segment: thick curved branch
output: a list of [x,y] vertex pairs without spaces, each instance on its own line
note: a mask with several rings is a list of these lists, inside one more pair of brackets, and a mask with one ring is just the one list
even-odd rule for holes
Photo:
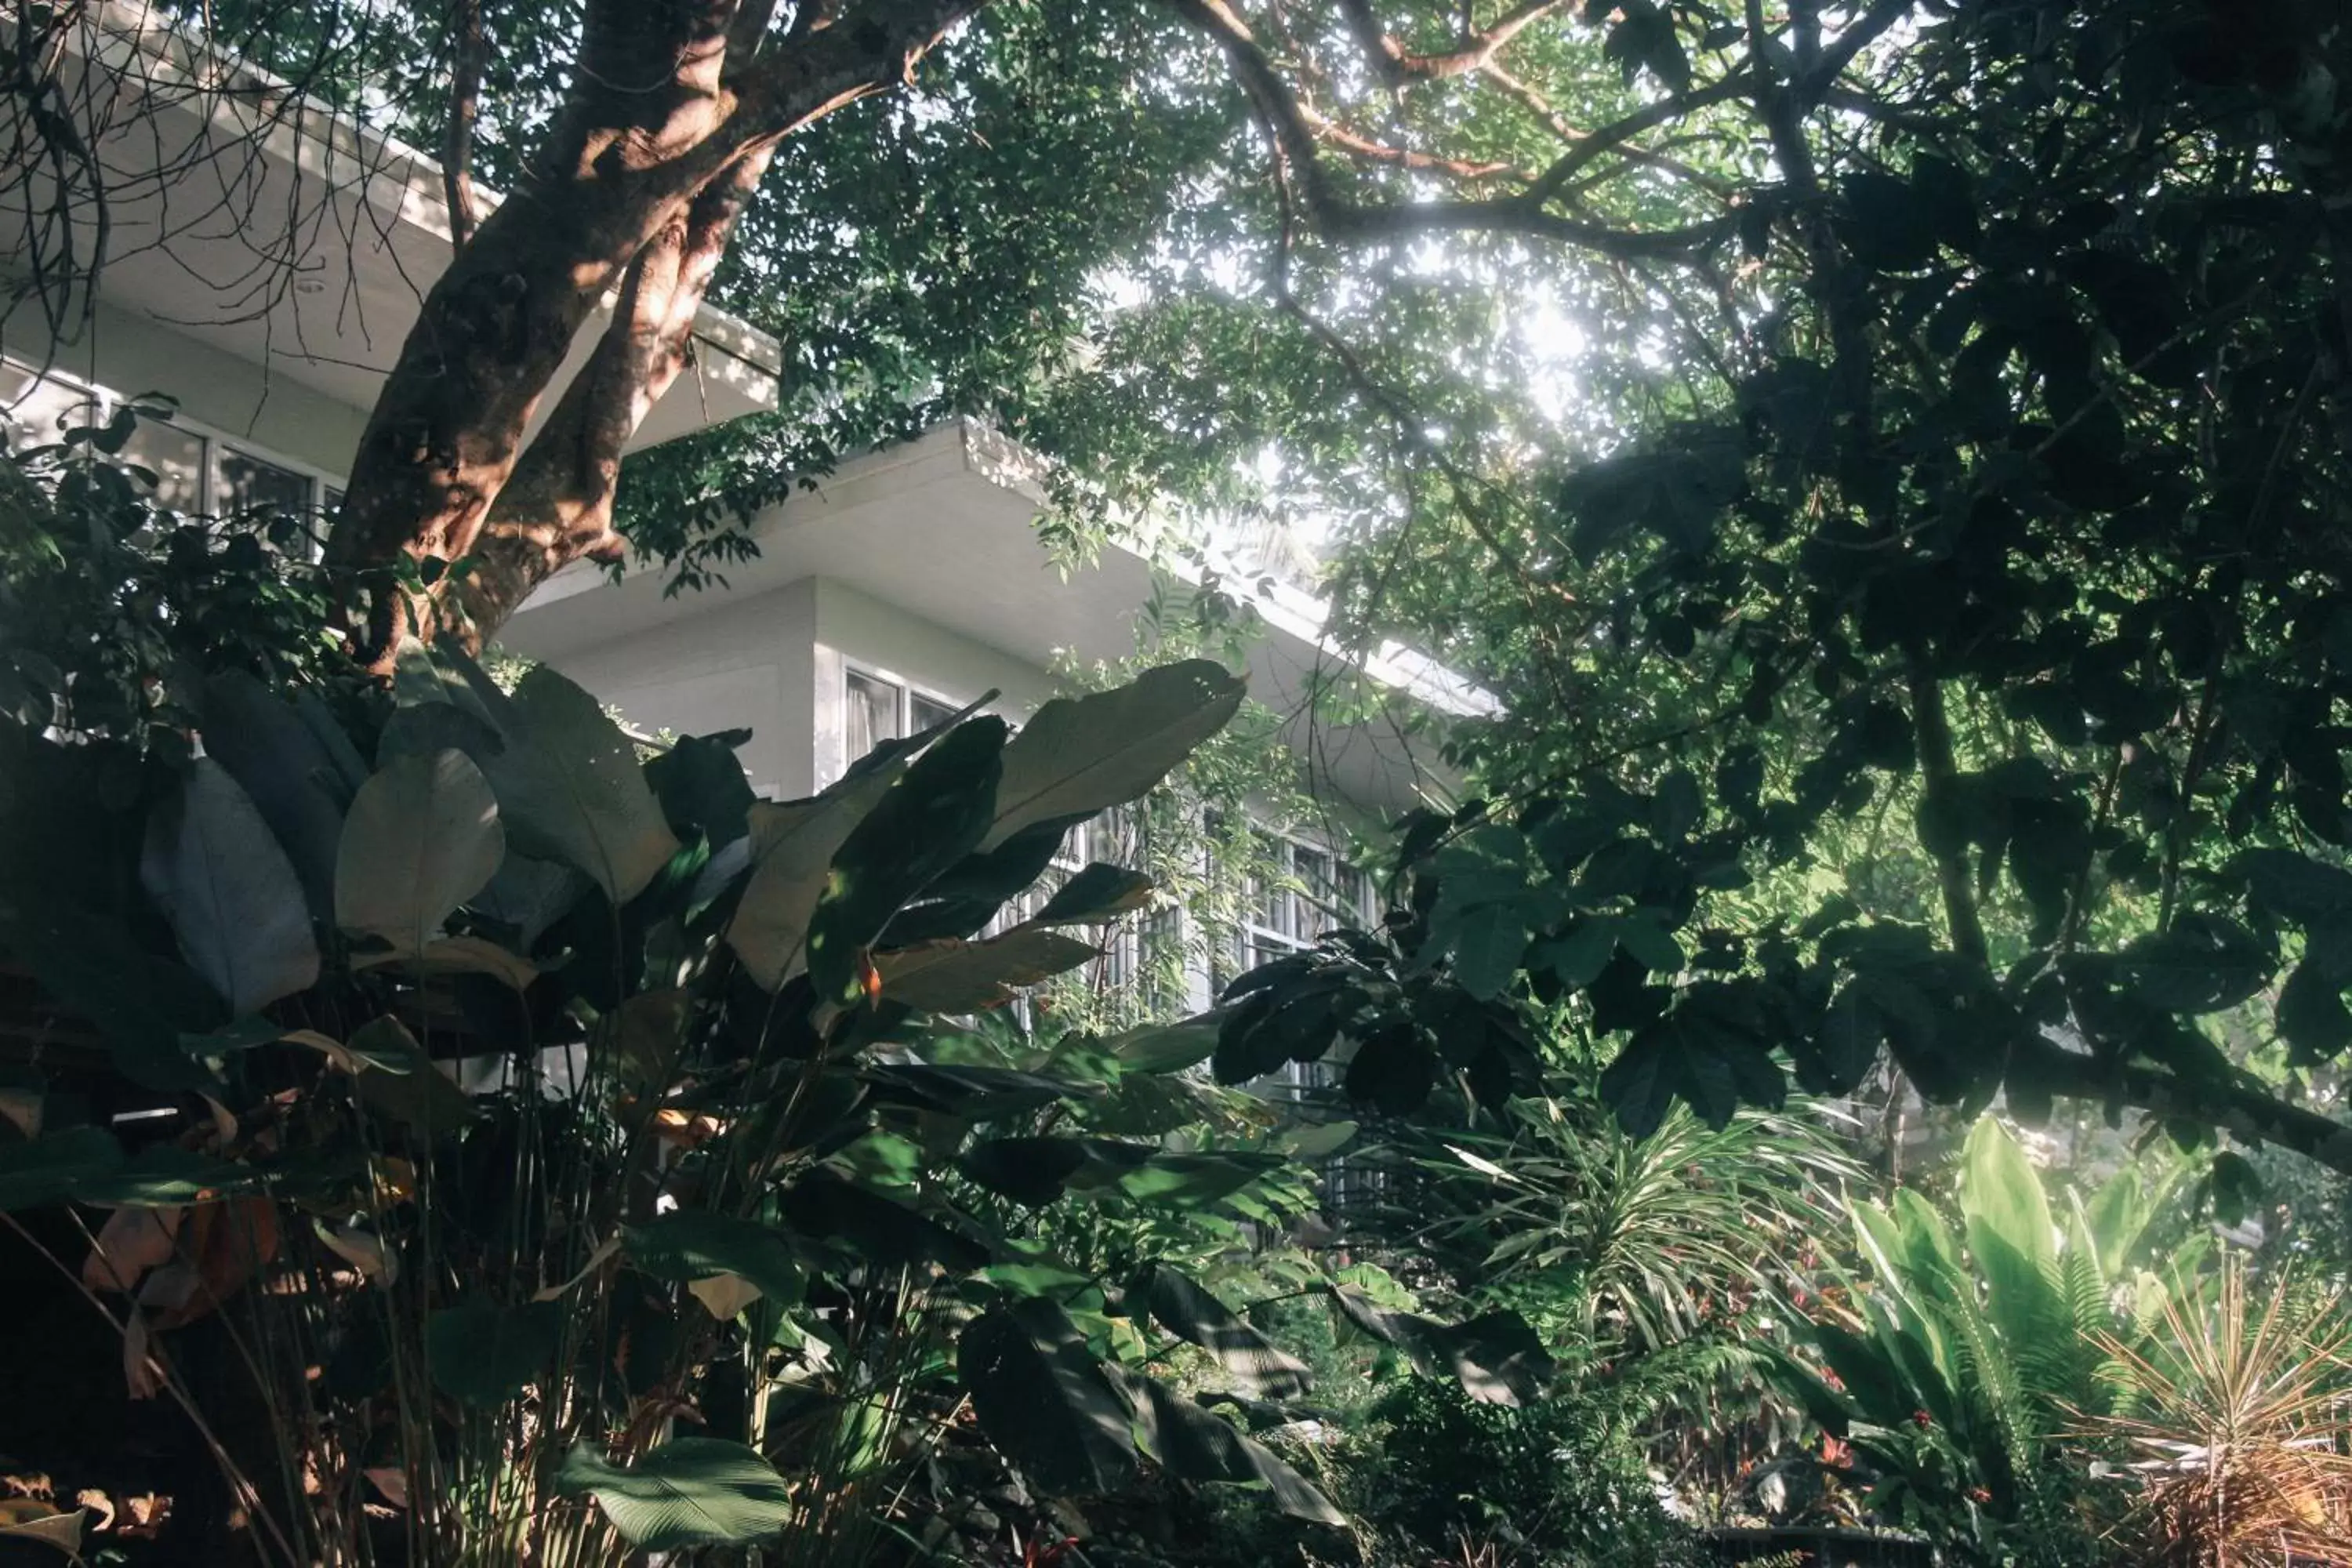
[[470,173],[486,42],[479,0],[457,0],[452,21],[452,83],[441,156],[445,199],[448,207],[453,246],[463,248],[478,223],[478,202]]
[[1341,0],[1340,8],[1350,30],[1377,72],[1393,88],[1419,80],[1439,79],[1478,70],[1487,66],[1500,50],[1528,26],[1560,8],[1563,0],[1525,0],[1488,27],[1467,32],[1460,45],[1451,50],[1429,54],[1409,52],[1381,26],[1369,0]]
[[[739,16],[734,0],[689,0],[653,6],[628,0],[591,0],[573,84],[520,189],[489,215],[430,292],[376,403],[354,460],[345,506],[329,539],[329,562],[346,572],[383,568],[405,554],[455,561],[469,553],[492,506],[511,479],[526,430],[581,329],[704,191],[742,160],[837,108],[898,84],[939,37],[982,0],[874,0],[840,24],[756,58],[731,81],[725,77],[726,41]],[[386,656],[399,623],[399,604],[380,593],[358,650],[372,664]]]
[[1280,72],[1226,0],[1170,0],[1174,10],[1216,40],[1276,144],[1277,157],[1315,230],[1338,243],[1401,238],[1440,232],[1513,233],[1564,243],[1622,259],[1675,258],[1728,239],[1737,233],[1736,220],[1727,219],[1658,231],[1629,231],[1558,216],[1524,194],[1489,200],[1366,205],[1337,192],[1319,160],[1316,117],[1301,104]]
[[647,415],[691,363],[694,322],[741,212],[754,194],[773,153],[765,147],[746,154],[697,196],[686,214],[655,238],[632,265],[612,321],[591,358],[519,461],[475,542],[472,571],[455,580],[466,624],[451,628],[475,646],[502,624],[545,578],[576,559],[616,560],[625,543],[611,527],[620,467],[626,447]]

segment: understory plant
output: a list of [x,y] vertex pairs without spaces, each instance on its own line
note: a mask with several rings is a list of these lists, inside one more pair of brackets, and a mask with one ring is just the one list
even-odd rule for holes
[[[1314,1205],[1310,1169],[1268,1117],[1211,1117],[1184,1073],[1215,1047],[1213,1023],[1035,1036],[990,1024],[1025,988],[1096,955],[1089,940],[1149,891],[1136,872],[1089,864],[992,936],[979,934],[1039,879],[1070,826],[1144,793],[1234,711],[1242,683],[1209,660],[1169,665],[1096,696],[1049,703],[1020,731],[974,712],[873,752],[811,800],[757,802],[725,738],[688,737],[646,762],[590,696],[548,668],[503,690],[458,652],[410,646],[389,693],[348,692],[341,720],[307,687],[275,688],[248,671],[173,672],[188,743],[0,719],[0,947],[37,982],[38,1013],[86,1031],[95,1059],[14,1086],[0,1142],[0,1214],[26,1260],[120,1340],[89,1397],[152,1400],[176,1411],[222,1479],[216,1498],[185,1498],[167,1554],[272,1563],[590,1563],[717,1548],[771,1563],[974,1557],[1067,1525],[1066,1500],[1116,1493],[1153,1466],[1171,1483],[1239,1482],[1319,1528],[1342,1516],[1290,1462],[1179,1388],[1217,1388],[1269,1408],[1308,1394],[1306,1371],[1199,1277],[1256,1231],[1276,1236]],[[1532,1397],[1549,1365],[1525,1324],[1502,1312],[1448,1326],[1310,1271],[1301,1282],[1362,1332],[1499,1402]],[[81,1542],[74,1478],[107,1457],[62,1447],[7,1457],[56,1480],[47,1531]]]
[[2176,1294],[2194,1290],[2201,1245],[2192,1239],[2160,1259],[2148,1254],[2173,1183],[2147,1180],[2127,1166],[2088,1196],[2071,1191],[2057,1213],[2022,1149],[1995,1118],[1973,1126],[1959,1161],[1956,1226],[1913,1188],[1853,1207],[1863,1274],[1820,1302],[1810,1325],[1810,1356],[1782,1361],[1781,1376],[1827,1432],[1834,1466],[1866,1490],[1872,1512],[1885,1522],[1919,1530],[1980,1562],[2060,1564],[2095,1561],[2099,1552],[2089,1492],[2099,1451],[2065,1436],[2116,1408],[2115,1363],[2119,1348],[2146,1345]]
[[2251,1289],[2244,1261],[2229,1254],[2210,1291],[2198,1300],[2161,1299],[2158,1331],[2139,1344],[2103,1332],[2116,1391],[2113,1411],[2083,1426],[2084,1438],[2118,1451],[2134,1484],[2127,1510],[2111,1532],[2134,1562],[2180,1568],[2284,1568],[2352,1563],[2352,1331],[2339,1290],[2309,1290],[2290,1270],[2276,1274],[2267,1289]]

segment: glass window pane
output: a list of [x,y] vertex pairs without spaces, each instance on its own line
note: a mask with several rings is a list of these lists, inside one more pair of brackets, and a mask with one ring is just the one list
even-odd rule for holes
[[140,416],[120,455],[124,462],[151,471],[157,477],[152,498],[159,508],[192,514],[203,510],[203,481],[206,444],[205,438],[163,420]]
[[919,733],[944,723],[953,717],[959,710],[955,707],[918,693],[908,693],[910,733]]
[[61,382],[37,376],[15,365],[0,366],[0,436],[11,449],[59,443],[68,428],[101,424],[98,402],[88,393]]
[[307,514],[311,503],[312,480],[309,477],[224,444],[217,443],[216,486],[213,510],[225,518],[252,511],[285,515]]
[[853,669],[846,672],[846,692],[845,734],[846,756],[853,761],[866,755],[882,742],[900,738],[899,717],[901,689],[893,683]]
[[1332,858],[1326,853],[1300,847],[1294,849],[1294,866],[1301,888],[1297,899],[1297,921],[1295,933],[1303,941],[1312,942],[1337,922],[1332,909],[1335,891]]

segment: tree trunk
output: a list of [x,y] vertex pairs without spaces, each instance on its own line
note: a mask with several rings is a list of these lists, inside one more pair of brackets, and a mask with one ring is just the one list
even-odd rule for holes
[[[590,0],[571,88],[521,185],[466,239],[426,298],[365,426],[327,559],[369,589],[368,613],[354,639],[362,660],[383,668],[403,636],[448,634],[478,647],[542,580],[572,560],[617,549],[610,520],[620,455],[646,414],[688,363],[692,324],[740,213],[783,138],[834,110],[902,81],[940,36],[983,0],[875,0],[838,16],[812,4],[774,37],[761,0]],[[583,326],[610,300],[614,317],[592,358],[528,446],[523,436]],[[402,585],[402,559],[472,563],[420,592]]]

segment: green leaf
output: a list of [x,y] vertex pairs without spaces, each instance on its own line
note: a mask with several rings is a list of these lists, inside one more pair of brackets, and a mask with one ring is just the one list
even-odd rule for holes
[[95,1023],[105,1040],[115,1067],[134,1081],[158,1090],[218,1089],[214,1076],[180,1048],[184,1035],[205,1033],[226,1022],[224,1000],[185,967],[149,954],[118,922],[98,919],[54,900],[31,909],[0,901],[0,942],[60,1004]]
[[2274,1020],[2299,1064],[2332,1060],[2352,1044],[2352,1013],[2344,1003],[2340,980],[2329,965],[2307,957],[2293,971],[2278,996]]
[[1349,1521],[1322,1492],[1275,1454],[1221,1417],[1174,1393],[1149,1376],[1120,1373],[1120,1380],[1138,1417],[1148,1445],[1170,1474],[1195,1482],[1227,1482],[1266,1487],[1283,1513],[1318,1523],[1344,1528]]
[[1208,1059],[1216,1047],[1220,1024],[1213,1013],[1171,1025],[1139,1026],[1103,1039],[1100,1048],[1131,1072],[1153,1074],[1177,1073]]
[[81,1198],[89,1184],[114,1175],[125,1162],[123,1151],[112,1136],[96,1127],[81,1127],[50,1133],[22,1142],[0,1146],[0,1213]]
[[1626,1044],[1602,1072],[1598,1085],[1601,1100],[1614,1111],[1626,1134],[1635,1139],[1646,1138],[1660,1127],[1671,1104],[1679,1077],[1678,1065],[1673,1058],[1673,1048],[1663,1035],[1646,1030]]
[[563,1327],[562,1308],[557,1301],[533,1302],[509,1307],[485,1301],[474,1301],[434,1311],[425,1319],[425,1338],[427,1365],[436,1385],[464,1403],[486,1406],[499,1405],[545,1374],[554,1359]]
[[958,1347],[958,1370],[983,1433],[1040,1488],[1056,1492],[1101,1492],[1115,1489],[1133,1476],[1135,1461],[1129,1409],[1112,1388],[1068,1316],[1049,1301],[1032,1297],[987,1312],[965,1326]]
[[904,763],[891,763],[850,775],[814,798],[779,805],[755,805],[748,817],[754,867],[726,932],[728,942],[761,987],[773,992],[802,968],[811,921],[824,891],[833,860],[852,831],[898,780]]
[[2271,949],[2236,922],[2215,915],[2192,912],[2180,915],[2171,931],[2142,937],[2125,950],[2126,973],[2135,993],[2146,1005],[2166,1012],[2201,1014],[2228,1009],[2246,1000],[2265,986],[2276,964]]
[[939,1220],[820,1168],[808,1173],[786,1192],[782,1201],[783,1217],[795,1231],[811,1237],[833,1242],[856,1259],[887,1268],[907,1268],[933,1263],[954,1271],[969,1271],[989,1262],[988,1247]]
[[1058,817],[1085,817],[1143,795],[1231,720],[1242,701],[1246,683],[1212,660],[1195,659],[1156,668],[1129,685],[1079,699],[1060,699],[1045,704],[1005,749],[996,816],[980,847],[994,847],[1028,825]]
[[2056,1232],[2039,1177],[2017,1143],[1995,1118],[1986,1116],[1971,1129],[1961,1157],[1960,1206],[1969,1248],[1986,1282],[1985,1308],[2014,1349],[2037,1345],[2044,1335],[2064,1330],[2064,1316],[2057,1290]]
[[1103,923],[1146,907],[1155,885],[1149,875],[1098,861],[1090,863],[1063,884],[1027,924],[1043,925]]
[[450,1136],[469,1123],[477,1113],[473,1101],[450,1078],[440,1072],[400,1020],[387,1014],[363,1026],[349,1037],[344,1047],[373,1067],[354,1079],[354,1092],[364,1105],[429,1141]]
[[682,841],[699,830],[709,844],[719,847],[744,837],[749,831],[748,813],[758,803],[734,747],[751,737],[747,730],[713,736],[686,736],[644,765],[644,777],[658,801],[670,831]]
[[787,1482],[757,1451],[739,1443],[706,1437],[678,1437],[654,1448],[629,1468],[616,1467],[593,1447],[576,1447],[566,1455],[555,1476],[555,1489],[565,1497],[593,1496],[618,1532],[632,1545],[648,1552],[669,1552],[702,1545],[742,1544],[774,1536],[800,1517]]
[[1884,1025],[1879,1014],[1867,1000],[1867,988],[1850,982],[1838,992],[1825,1016],[1816,1042],[1822,1072],[1818,1081],[1806,1086],[1815,1093],[1849,1094],[1875,1062],[1884,1042]]
[[347,815],[335,864],[336,923],[348,931],[383,938],[399,953],[421,953],[453,911],[488,883],[505,857],[505,835],[490,784],[476,764],[458,750],[446,749],[430,754],[396,756],[362,784]]
[[424,703],[445,705],[469,716],[433,740],[467,751],[491,784],[506,833],[521,854],[572,866],[594,881],[616,908],[636,895],[667,868],[678,848],[628,742],[591,695],[547,665],[532,668],[509,699],[463,653],[447,646],[428,654],[412,646],[401,656],[394,687],[404,710]]
[[1482,1001],[1492,1001],[1507,991],[1527,949],[1529,936],[1523,910],[1516,901],[1498,900],[1480,904],[1461,912],[1452,927],[1451,952],[1454,977],[1465,992]]
[[341,759],[292,705],[278,700],[249,673],[231,669],[207,678],[203,699],[202,736],[206,755],[225,768],[251,799],[296,871],[315,918],[331,921],[333,915],[333,873],[348,789],[342,783]]
[[1306,1365],[1284,1352],[1193,1280],[1164,1264],[1149,1265],[1140,1290],[1153,1319],[1171,1333],[1208,1352],[1250,1397],[1266,1400],[1300,1398],[1309,1391],[1312,1378]]
[[897,912],[935,879],[976,848],[994,815],[1007,728],[1000,720],[982,718],[957,726],[908,766],[841,842],[808,929],[807,963],[820,998],[848,1003],[862,995],[860,961]]
[[150,816],[141,865],[141,881],[164,915],[192,968],[228,1003],[233,1015],[245,1016],[318,983],[320,956],[303,889],[291,864],[250,798],[217,762],[200,757],[178,794],[160,804]]
[[1099,949],[1055,931],[1027,925],[982,942],[944,938],[872,956],[873,964],[880,978],[882,996],[925,1012],[950,1014],[970,1013],[1001,1005],[1013,999],[1016,987],[1031,986],[1102,956]]
[[2277,916],[2305,927],[2352,925],[2352,874],[2285,849],[2256,849],[2238,856],[2232,868],[2250,881],[2254,900]]
[[1518,1406],[1536,1399],[1555,1373],[1556,1364],[1525,1321],[1509,1311],[1493,1312],[1454,1327],[1416,1314],[1381,1307],[1354,1288],[1335,1284],[1328,1287],[1330,1296],[1349,1322],[1374,1338],[1399,1349],[1423,1375],[1451,1375],[1477,1402]]
[[804,1276],[787,1233],[761,1222],[699,1210],[677,1209],[625,1231],[624,1251],[635,1267],[657,1279],[684,1284],[722,1274],[735,1276],[756,1287],[769,1300],[787,1306],[800,1300]]
[[590,694],[547,665],[535,666],[516,688],[513,701],[523,732],[509,736],[509,748],[484,766],[520,850],[571,865],[593,879],[616,908],[626,903],[660,874],[679,849],[629,742]]

